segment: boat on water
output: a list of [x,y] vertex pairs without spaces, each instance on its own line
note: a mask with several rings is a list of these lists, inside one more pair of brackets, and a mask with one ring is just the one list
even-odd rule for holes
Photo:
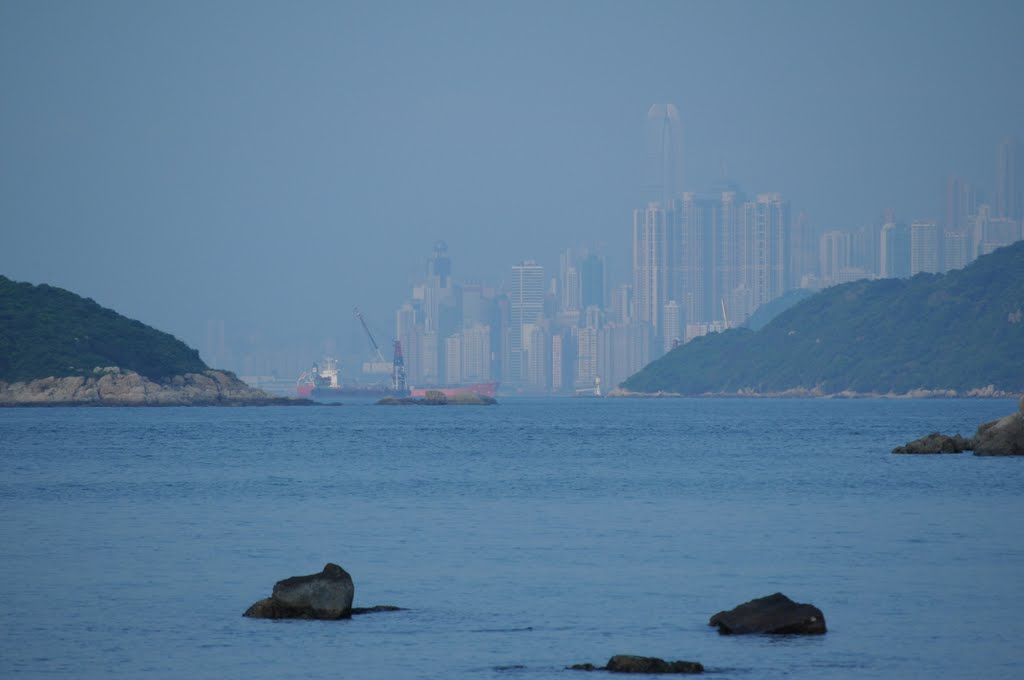
[[412,388],[410,391],[412,397],[425,397],[428,392],[440,392],[447,396],[453,396],[467,394],[474,394],[480,396],[493,397],[497,394],[498,382],[485,382],[480,383],[464,385]]
[[[406,383],[403,354],[400,342],[396,340],[394,344],[394,355],[392,363],[392,374],[390,383],[342,383],[338,361],[330,357],[324,359],[321,365],[314,364],[310,370],[303,373],[297,381],[296,388],[298,396],[323,401],[336,401],[342,399],[380,399],[388,397],[426,397],[428,392],[440,392],[449,397],[468,394],[494,398],[498,387],[498,382],[485,382],[461,385],[431,386],[410,389]],[[379,349],[364,322],[364,327],[378,357],[382,359]],[[356,313],[362,322],[362,317],[357,308]]]
[[341,382],[337,359],[326,358],[321,365],[314,364],[312,368],[301,375],[296,384],[297,396],[323,401],[332,401],[340,399],[380,399],[386,397],[409,397],[409,390],[401,386],[397,387],[392,383],[359,383],[345,384]]

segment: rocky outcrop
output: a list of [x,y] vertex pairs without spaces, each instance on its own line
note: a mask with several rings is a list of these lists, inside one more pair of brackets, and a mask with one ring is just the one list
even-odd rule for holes
[[1014,455],[1024,455],[1024,398],[1022,398],[1019,411],[998,420],[980,425],[975,435],[973,448],[976,455],[983,456]]
[[600,670],[618,673],[651,674],[699,674],[704,672],[704,668],[701,663],[690,661],[666,661],[659,658],[628,655],[617,655],[612,657],[604,667],[597,667],[590,663],[578,664],[569,667],[570,670],[596,671]]
[[279,619],[290,618],[333,620],[351,617],[354,586],[351,576],[339,565],[329,562],[319,574],[292,577],[278,582],[274,585],[271,597],[256,602],[244,613],[245,617]]
[[247,385],[231,373],[212,369],[199,373],[189,373],[155,381],[133,372],[114,367],[94,369],[88,376],[50,377],[24,382],[0,383],[0,406],[55,406],[78,405],[113,406],[199,406],[278,405],[311,404],[310,401],[275,396]]
[[972,449],[977,456],[1005,456],[1024,455],[1024,397],[1021,397],[1018,412],[979,426],[973,438],[964,438],[959,435],[951,436],[933,433],[893,449],[893,454],[944,453],[958,453]]
[[463,393],[447,395],[439,391],[427,391],[425,397],[386,397],[375,403],[379,405],[425,405],[432,406],[455,405],[490,405],[497,404],[497,400],[492,397],[470,393]]
[[709,621],[709,626],[717,626],[721,634],[792,634],[811,635],[824,634],[827,629],[822,611],[813,605],[796,603],[780,592],[769,596],[755,599],[740,605],[731,610],[717,613]]
[[894,448],[891,453],[898,454],[921,454],[944,453],[961,453],[972,448],[973,444],[972,440],[964,438],[958,434],[953,436],[945,435],[935,432],[901,446]]

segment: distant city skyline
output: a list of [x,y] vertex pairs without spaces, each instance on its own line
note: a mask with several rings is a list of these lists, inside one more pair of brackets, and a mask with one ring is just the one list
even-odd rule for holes
[[[396,335],[415,357],[409,380],[424,385],[460,382],[465,378],[501,381],[506,389],[534,393],[570,394],[611,388],[652,360],[693,338],[741,326],[757,309],[796,289],[817,289],[865,278],[902,277],[963,267],[978,256],[1023,238],[1024,221],[1015,218],[1021,189],[1016,170],[1016,142],[1007,137],[996,146],[997,179],[995,208],[978,198],[975,187],[951,175],[935,199],[945,207],[945,220],[898,217],[893,209],[880,210],[880,220],[850,229],[811,230],[787,198],[774,191],[748,195],[736,183],[700,193],[685,190],[676,173],[681,125],[676,107],[670,103],[648,108],[650,181],[643,194],[652,199],[632,213],[632,277],[611,283],[620,295],[608,297],[603,257],[591,251],[561,250],[557,276],[532,259],[511,265],[510,285],[463,287],[442,242],[427,261],[427,279],[396,312]],[[479,365],[483,352],[491,356],[489,370],[467,371],[466,365]]]
[[[425,262],[426,277],[396,313],[394,336],[404,347],[409,377],[420,384],[505,380],[509,387],[537,392],[584,390],[615,364],[607,345],[618,342],[618,373],[605,378],[606,389],[661,354],[700,335],[741,325],[758,307],[795,288],[818,288],[865,278],[902,277],[962,267],[980,255],[1024,237],[1021,207],[1020,143],[1014,137],[1001,137],[995,148],[996,186],[988,192],[960,177],[948,175],[936,200],[942,219],[898,218],[892,209],[880,209],[874,224],[824,230],[806,228],[807,218],[778,193],[760,193],[748,199],[739,185],[727,182],[704,192],[686,191],[680,180],[682,122],[673,103],[652,105],[647,111],[648,179],[637,195],[646,198],[677,195],[664,207],[657,199],[632,212],[631,274],[626,285],[607,281],[605,256],[588,247],[574,257],[572,248],[561,251],[557,276],[532,259],[511,266],[508,280],[499,274],[493,281],[464,283],[455,273],[446,241],[437,240]],[[231,365],[233,358],[226,349],[224,320],[209,320],[203,354]],[[348,379],[379,380],[382,376],[360,373],[356,353],[349,356]],[[335,339],[327,338],[320,344],[324,355],[338,353]],[[284,370],[271,373],[285,375],[304,363],[292,356]],[[233,365],[243,373],[262,362]],[[569,335],[551,332],[552,321],[557,328],[574,330]],[[545,355],[540,364],[530,360],[531,351]],[[650,326],[639,332],[636,322]]]
[[[993,153],[1004,138],[1024,138],[1024,90],[1013,86],[1024,69],[1019,35],[1024,5],[1009,0],[881,2],[705,2],[450,4],[406,2],[316,4],[297,8],[275,0],[228,0],[208,5],[96,1],[91,3],[0,3],[0,228],[0,271],[14,279],[64,287],[175,335],[241,373],[293,373],[327,352],[358,368],[367,344],[350,311],[358,305],[378,335],[390,335],[394,309],[424,277],[424,262],[437,240],[447,243],[456,278],[500,290],[511,286],[513,264],[533,258],[563,289],[560,251],[574,251],[566,283],[583,287],[585,250],[603,257],[606,323],[630,323],[633,211],[690,191],[696,204],[738,186],[736,216],[762,192],[789,202],[792,220],[786,277],[819,265],[821,233],[850,234],[830,271],[844,277],[878,269],[881,253],[868,249],[890,209],[899,223],[934,222],[942,229],[943,267],[1004,238],[1019,179]],[[746,256],[726,243],[705,253],[729,255],[729,261],[702,263],[720,274],[692,301],[678,301],[682,328],[697,306],[733,313],[727,290]],[[947,196],[947,176],[957,178],[958,188]],[[1019,146],[1005,154],[1019,166]]]

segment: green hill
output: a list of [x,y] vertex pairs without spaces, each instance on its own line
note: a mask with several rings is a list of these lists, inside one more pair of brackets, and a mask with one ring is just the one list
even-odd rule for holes
[[1024,392],[1024,241],[982,257],[965,268],[942,275],[921,274],[911,278],[855,282],[826,289],[788,309],[756,333],[743,328],[698,338],[653,362],[623,383],[623,389],[639,392],[676,392],[684,394],[733,393],[744,389],[764,393],[803,389],[837,392],[905,393],[917,389],[963,391],[991,386],[1007,392]]
[[101,306],[92,300],[55,287],[16,282],[0,275],[0,381],[14,382],[52,376],[59,377],[90,374],[95,367],[117,366],[124,370],[133,371],[153,380],[207,369],[198,352],[169,334],[157,330]]

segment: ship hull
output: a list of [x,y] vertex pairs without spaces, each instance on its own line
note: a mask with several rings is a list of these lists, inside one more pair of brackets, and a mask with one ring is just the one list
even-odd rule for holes
[[493,382],[468,385],[421,388],[414,388],[410,390],[410,396],[415,397],[425,397],[427,392],[440,392],[448,396],[452,396],[466,394],[475,394],[481,396],[494,397],[499,383]]
[[408,396],[408,392],[383,387],[363,386],[342,386],[338,387],[313,387],[310,392],[310,398],[322,401],[337,401],[343,399],[379,399],[387,397],[401,397]]

